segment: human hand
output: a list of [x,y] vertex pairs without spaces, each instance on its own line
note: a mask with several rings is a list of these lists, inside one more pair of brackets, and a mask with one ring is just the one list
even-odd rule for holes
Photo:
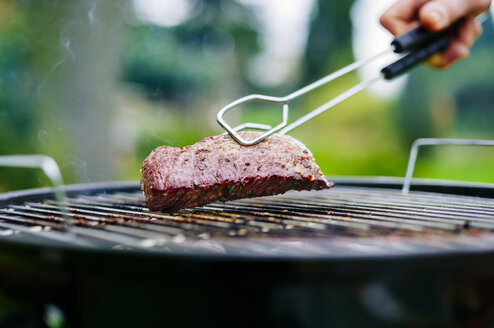
[[469,49],[482,32],[481,25],[474,20],[475,16],[489,8],[492,0],[399,0],[394,4],[380,17],[380,23],[395,36],[400,35],[421,24],[430,30],[435,31],[443,30],[461,18],[464,18],[457,26],[451,38],[451,43],[449,47],[440,54],[436,54],[429,58],[427,62],[432,66],[438,68],[446,68],[458,60],[467,57],[470,53]]

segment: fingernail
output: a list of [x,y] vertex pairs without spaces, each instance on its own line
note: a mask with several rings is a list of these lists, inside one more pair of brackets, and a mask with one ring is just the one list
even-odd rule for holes
[[436,8],[430,10],[429,15],[432,20],[435,24],[437,29],[441,29],[447,24],[445,16],[442,11]]

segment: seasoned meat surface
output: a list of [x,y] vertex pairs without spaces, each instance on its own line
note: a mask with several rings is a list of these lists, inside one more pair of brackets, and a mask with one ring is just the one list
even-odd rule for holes
[[[226,201],[243,198],[280,194],[292,189],[299,190],[317,190],[329,188],[334,184],[326,180],[309,150],[300,142],[290,136],[275,134],[256,145],[247,147],[239,145],[229,135],[219,135],[206,138],[193,145],[179,148],[164,146],[156,148],[145,160],[142,165],[141,186],[145,194],[147,205],[151,211],[165,210],[170,211],[182,208],[200,206],[215,201]],[[260,132],[245,131],[240,134],[247,139],[255,138]]]

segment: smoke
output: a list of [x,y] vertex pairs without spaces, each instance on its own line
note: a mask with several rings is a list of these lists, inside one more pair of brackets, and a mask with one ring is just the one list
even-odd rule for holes
[[71,47],[71,42],[70,38],[62,37],[61,35],[60,42],[60,43],[63,49],[71,56],[72,60],[72,61],[76,61],[76,58],[74,53]]
[[71,157],[65,159],[61,165],[63,170],[70,172],[76,182],[89,182],[91,181],[90,177],[88,173],[88,169],[87,162],[75,157]]
[[46,74],[41,83],[38,85],[37,90],[38,96],[41,96],[41,90],[43,86],[46,82],[50,76],[61,64],[65,62],[66,58],[65,57],[61,59],[56,63],[56,64],[52,66]]
[[72,62],[76,62],[76,57],[74,52],[72,48],[71,47],[71,40],[68,36],[64,36],[64,31],[60,31],[60,45],[63,50],[64,50],[64,54],[63,57],[52,66],[45,75],[41,83],[39,84],[37,88],[38,96],[42,95],[41,94],[41,90],[43,86],[55,70],[67,60],[67,56],[71,57]]
[[97,5],[97,1],[94,1],[92,4],[91,8],[88,12],[87,17],[88,15],[89,24],[91,27],[92,28],[94,27],[95,11]]
[[42,129],[38,131],[38,139],[40,142],[43,148],[46,144],[46,139],[48,136],[48,132],[46,130]]

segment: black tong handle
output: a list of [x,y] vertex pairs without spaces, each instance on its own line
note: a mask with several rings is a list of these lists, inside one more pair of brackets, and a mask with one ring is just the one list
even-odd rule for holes
[[461,18],[455,22],[445,29],[438,31],[433,31],[429,30],[422,25],[394,38],[391,44],[395,53],[403,53],[408,51],[412,51],[423,47],[446,36],[451,34],[465,19]]
[[402,53],[415,50],[425,46],[447,35],[458,25],[459,21],[458,21],[446,29],[438,32],[434,32],[427,29],[422,25],[403,34],[393,39],[391,44],[395,53]]
[[450,43],[450,39],[449,35],[444,34],[439,38],[432,41],[423,47],[418,49],[411,52],[407,55],[395,62],[383,68],[381,72],[386,80],[390,80],[404,73],[408,70],[431,56],[436,53],[444,50],[448,47]]
[[397,61],[385,67],[381,71],[385,79],[389,80],[404,73],[409,69],[436,53],[444,50],[449,46],[451,31],[455,29],[462,20],[461,19],[449,27],[438,32],[434,32],[427,29],[422,25],[406,33],[395,38],[391,43],[391,45],[396,53],[403,53],[409,51],[410,53]]

